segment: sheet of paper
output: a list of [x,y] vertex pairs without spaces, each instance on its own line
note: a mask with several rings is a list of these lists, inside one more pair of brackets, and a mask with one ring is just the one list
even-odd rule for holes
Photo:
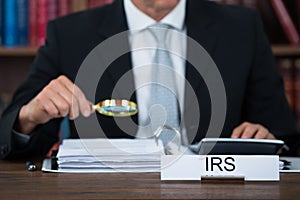
[[280,160],[284,160],[290,162],[290,165],[286,166],[288,169],[280,170],[280,172],[284,172],[287,173],[285,172],[291,173],[289,172],[296,173],[296,172],[299,173],[300,171],[300,157],[280,157]]
[[163,152],[162,144],[160,143],[157,145],[153,139],[144,140],[140,139],[73,139],[63,140],[63,143],[60,147],[57,156],[58,172],[160,172],[160,157]]

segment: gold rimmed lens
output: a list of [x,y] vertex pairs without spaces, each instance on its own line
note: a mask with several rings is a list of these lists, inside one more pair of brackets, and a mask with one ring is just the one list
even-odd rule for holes
[[126,117],[134,115],[138,112],[136,103],[132,102],[133,101],[123,100],[112,99],[108,100],[105,100],[95,105],[93,105],[93,109],[97,111],[99,113],[103,115],[115,117]]

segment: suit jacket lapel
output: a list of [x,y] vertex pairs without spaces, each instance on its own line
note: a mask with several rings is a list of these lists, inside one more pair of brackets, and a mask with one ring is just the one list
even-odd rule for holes
[[[99,25],[98,34],[103,40],[128,30],[128,27],[124,8],[123,1],[117,0],[111,5],[111,9],[112,10],[108,11],[107,19],[101,21],[104,22]],[[130,53],[130,48],[128,40],[128,34],[122,34],[119,36],[123,38],[120,39],[121,43],[119,44],[121,48],[128,49],[128,53],[125,54],[119,57],[116,61],[112,63],[108,71],[110,75],[113,82],[117,83],[120,78],[127,72],[132,69],[132,65]],[[125,85],[131,87],[127,89],[125,88],[121,88],[117,90],[118,94],[121,98],[123,97],[127,97],[127,91],[134,91],[133,73],[129,73],[129,75],[131,82]],[[136,98],[134,94],[131,100],[136,101]]]
[[[209,7],[206,6],[207,2],[203,1],[196,1],[188,0],[187,3],[186,19],[187,31],[188,36],[200,44],[209,54],[213,58],[214,54],[214,50],[216,45],[218,31],[218,27],[212,16],[212,13],[209,12]],[[195,72],[193,68],[194,68],[191,64],[187,62],[186,65],[186,77],[189,82],[193,86],[194,90],[200,87],[203,87],[201,80],[195,76]],[[189,55],[194,51],[191,48],[190,42],[188,42],[187,47],[187,60],[189,60]],[[186,105],[193,105],[189,103],[190,98],[188,98],[189,94],[189,90],[186,90]],[[200,75],[203,76],[203,74]]]
[[[185,125],[187,130],[188,142],[198,141],[203,137],[207,130],[210,119],[211,112],[210,108],[209,94],[206,85],[202,77],[206,74],[198,74],[197,69],[188,62],[186,62],[186,78],[192,87],[193,88],[189,88],[186,84],[185,91],[185,100],[184,115]],[[194,40],[202,46],[209,54],[213,58],[217,39],[218,29],[217,23],[214,21],[213,16],[214,13],[211,13],[210,10],[211,3],[206,1],[187,0],[187,5],[186,18],[187,32],[188,36]],[[188,40],[187,47],[187,61],[190,60],[192,54],[198,53],[192,50],[191,40]],[[198,102],[192,97],[195,92]],[[196,66],[199,67],[207,67],[205,66]],[[210,6],[207,6],[208,3]]]
[[98,34],[103,37],[107,38],[124,31],[128,30],[128,26],[127,24],[125,12],[124,8],[123,1],[117,0],[111,5],[110,10],[107,10],[107,12],[106,19],[102,19],[101,22],[102,22],[99,26],[98,30]]
[[[128,98],[128,95],[132,95],[130,98],[131,101],[136,102],[136,97],[135,93],[127,94],[134,91],[134,84],[133,73],[129,72],[128,77],[126,84],[121,84],[122,87],[114,88],[114,84],[116,84],[122,76],[126,73],[132,69],[132,63],[131,59],[130,48],[127,34],[121,34],[120,38],[118,39],[120,47],[126,49],[128,53],[122,55],[113,62],[109,67],[107,72],[109,77],[110,77],[112,82],[111,91],[116,90],[116,95],[111,97],[121,99]],[[125,31],[128,31],[128,27],[124,8],[123,1],[119,0],[116,0],[111,6],[110,10],[107,11],[107,18],[100,21],[103,22],[99,25],[98,34],[101,42],[108,38]],[[131,124],[130,120],[131,119],[125,118],[120,119],[125,121],[120,123]],[[132,120],[138,125],[138,119],[137,115],[133,115]],[[133,134],[137,132],[136,126],[133,126],[131,131],[127,131]]]

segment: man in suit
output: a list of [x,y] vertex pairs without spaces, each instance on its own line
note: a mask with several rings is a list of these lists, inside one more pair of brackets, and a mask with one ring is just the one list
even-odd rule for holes
[[[75,78],[81,64],[90,51],[109,37],[127,30],[137,29],[142,33],[151,25],[157,23],[166,23],[178,31],[192,38],[205,48],[216,64],[224,82],[227,98],[227,108],[226,117],[221,137],[283,139],[296,133],[296,128],[285,98],[281,79],[276,72],[275,61],[273,57],[259,17],[257,13],[248,9],[235,6],[220,5],[209,1],[185,0],[137,0],[125,1],[117,0],[112,5],[67,16],[53,21],[48,24],[46,45],[41,47],[31,68],[29,76],[25,82],[17,91],[10,105],[3,114],[0,125],[0,158],[20,158],[33,155],[43,156],[58,139],[57,134],[62,117],[68,116],[71,121],[71,137],[76,137],[76,131],[73,120],[81,116],[88,118],[93,112],[90,99],[80,87],[74,84]],[[188,96],[184,96],[183,114],[184,128],[187,135],[194,132],[195,136],[191,142],[196,142],[203,138],[208,129],[211,113],[211,104],[207,87],[202,78],[189,63],[183,63],[181,67],[186,78],[191,85],[198,99],[200,111],[200,120],[194,120],[195,110],[188,100]],[[128,72],[134,64],[139,62],[136,53],[129,53],[122,56],[112,63],[101,78],[95,97],[94,102],[98,102],[105,99],[110,99],[114,86],[124,73]],[[111,138],[132,137],[120,129],[111,118],[98,115],[99,122],[107,136]],[[133,95],[131,100],[136,101],[139,106],[144,101],[138,91]],[[124,44],[130,46],[135,36],[129,34]],[[135,123],[143,123],[140,114],[132,118]],[[128,84],[134,87],[138,75],[132,74],[132,81]],[[183,44],[188,56],[191,52],[187,43]],[[133,134],[139,131],[136,126],[130,130]],[[181,95],[187,94],[183,88]]]

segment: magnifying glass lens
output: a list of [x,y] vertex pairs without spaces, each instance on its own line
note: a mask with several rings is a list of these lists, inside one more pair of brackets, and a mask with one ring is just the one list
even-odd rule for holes
[[100,108],[101,111],[112,112],[116,113],[129,112],[134,112],[134,109],[130,108],[131,107],[119,106],[105,106]]
[[134,115],[137,113],[137,107],[135,103],[127,100],[117,100],[111,99],[113,100],[105,100],[93,106],[95,110],[101,114],[108,116],[119,117],[124,117]]

